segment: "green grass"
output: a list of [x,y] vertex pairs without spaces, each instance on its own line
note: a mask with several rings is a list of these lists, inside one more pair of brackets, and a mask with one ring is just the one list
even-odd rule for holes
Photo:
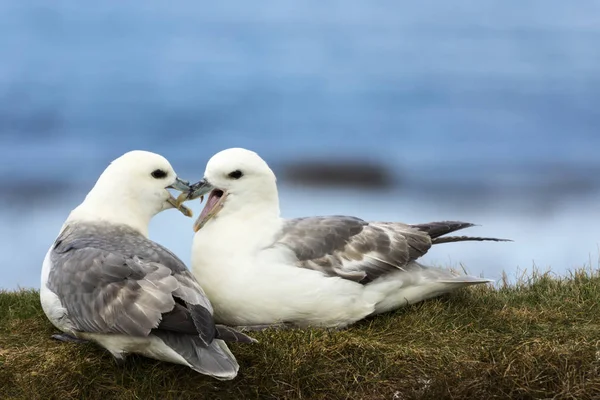
[[265,331],[253,334],[261,342],[253,345],[230,345],[241,366],[239,376],[233,381],[221,382],[198,374],[184,367],[133,356],[122,366],[118,366],[109,354],[93,344],[60,343],[49,338],[55,330],[42,314],[37,291],[0,292],[0,399],[192,399],[232,398],[312,399],[600,399],[600,270],[587,269],[575,272],[561,279],[539,272],[515,285],[480,286],[428,301],[364,321],[342,331],[314,330]]

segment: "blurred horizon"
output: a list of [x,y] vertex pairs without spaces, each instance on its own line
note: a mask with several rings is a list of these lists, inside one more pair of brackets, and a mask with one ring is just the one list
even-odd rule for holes
[[[600,216],[600,108],[600,3],[589,0],[573,5],[556,0],[519,3],[492,1],[427,1],[416,4],[346,1],[287,3],[272,0],[252,5],[237,1],[201,5],[187,0],[173,5],[126,2],[83,3],[72,0],[49,3],[8,0],[0,4],[6,22],[0,26],[0,146],[3,191],[0,200],[0,247],[7,256],[0,288],[38,287],[42,259],[70,210],[80,203],[108,163],[128,150],[143,149],[163,154],[183,179],[200,180],[209,157],[228,147],[244,147],[258,152],[277,173],[283,217],[346,214],[366,219],[417,223],[438,220],[463,220],[481,225],[464,233],[511,238],[514,243],[464,243],[435,246],[423,260],[443,267],[464,264],[469,273],[494,278],[536,265],[562,274],[585,263],[598,264],[600,230],[594,223]],[[171,211],[159,215],[151,226],[151,238],[168,247],[189,264],[193,222]],[[197,202],[192,205],[196,216],[202,207]]]

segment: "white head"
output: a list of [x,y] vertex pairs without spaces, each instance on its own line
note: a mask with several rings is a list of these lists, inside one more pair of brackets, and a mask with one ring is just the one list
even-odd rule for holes
[[190,192],[183,200],[194,199],[210,193],[207,203],[194,225],[194,230],[197,231],[212,218],[219,214],[220,216],[229,215],[240,211],[257,215],[269,214],[279,217],[279,202],[275,175],[264,160],[255,152],[241,148],[230,148],[217,153],[208,161],[204,175],[204,179],[192,186]]
[[190,190],[188,184],[178,178],[170,163],[163,157],[157,154],[145,151],[136,150],[128,152],[111,162],[98,179],[95,185],[80,205],[71,212],[67,222],[78,221],[104,221],[117,224],[126,224],[146,235],[151,218],[160,212],[172,208],[178,208],[184,215],[191,216],[191,210],[179,205],[168,190],[170,188],[182,191]]

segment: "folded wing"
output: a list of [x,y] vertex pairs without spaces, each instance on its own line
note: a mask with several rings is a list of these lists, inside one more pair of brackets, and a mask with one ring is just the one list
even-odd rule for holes
[[282,232],[275,245],[291,249],[299,267],[317,270],[329,276],[336,276],[365,284],[389,273],[408,270],[412,268],[422,268],[414,261],[426,254],[433,244],[455,241],[474,240],[493,240],[498,241],[503,239],[457,236],[445,238],[441,236],[457,230],[473,226],[473,224],[456,221],[447,221],[416,225],[411,225],[394,222],[368,222],[358,218],[345,216],[326,216],[290,219],[284,225]]

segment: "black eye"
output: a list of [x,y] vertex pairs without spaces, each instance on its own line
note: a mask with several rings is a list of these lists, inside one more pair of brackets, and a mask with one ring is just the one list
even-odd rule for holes
[[161,179],[166,177],[167,175],[167,173],[163,170],[159,169],[155,169],[151,174],[151,176],[157,179]]
[[242,177],[243,175],[243,174],[240,170],[236,170],[228,174],[229,177],[234,179],[238,179]]

